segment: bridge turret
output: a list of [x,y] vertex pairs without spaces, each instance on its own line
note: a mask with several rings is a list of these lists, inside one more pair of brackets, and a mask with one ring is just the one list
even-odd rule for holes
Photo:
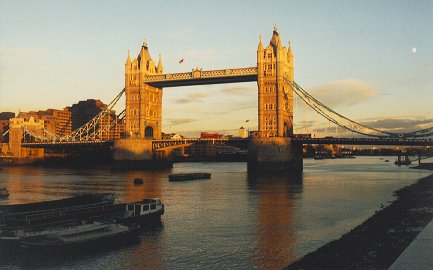
[[162,56],[163,55],[159,54],[159,58],[157,68],[157,73],[158,73],[162,74],[163,72]]
[[127,74],[131,73],[131,65],[130,50],[128,50],[128,54],[125,64],[125,73]]
[[262,35],[260,35],[259,38],[260,38],[257,51],[259,52],[263,52],[264,51],[262,41]]
[[[144,40],[137,58],[127,60],[125,74],[126,111],[125,129],[127,136],[131,138],[142,139],[161,138],[162,103],[162,89],[148,85],[143,82],[148,75],[153,75],[162,74],[163,69],[161,55],[157,68],[150,55],[147,42]],[[128,68],[128,61],[131,61],[130,68]]]
[[292,81],[294,81],[294,57],[292,52],[291,43],[289,40],[288,47],[287,56],[287,60],[289,68],[289,79]]
[[287,137],[293,135],[293,93],[290,86],[286,85],[283,79],[286,76],[293,80],[293,56],[290,48],[286,49],[282,44],[280,35],[275,24],[269,45],[263,49],[260,48],[260,42],[257,52],[257,61],[258,75],[257,79],[258,89],[258,102],[259,108],[258,112],[259,132],[261,136],[268,137]]

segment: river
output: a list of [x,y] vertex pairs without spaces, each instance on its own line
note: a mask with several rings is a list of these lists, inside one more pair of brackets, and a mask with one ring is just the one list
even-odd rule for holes
[[[140,233],[138,241],[117,247],[95,249],[89,252],[45,254],[36,256],[19,252],[0,257],[0,269],[44,268],[53,269],[272,269],[281,268],[330,241],[337,238],[365,220],[383,205],[387,205],[393,198],[393,191],[412,183],[430,172],[395,166],[393,157],[358,157],[354,159],[336,159],[322,160],[304,159],[304,170],[302,174],[283,174],[262,176],[248,175],[246,163],[176,163],[172,170],[152,171],[113,171],[107,168],[85,169],[26,167],[7,167],[0,171],[0,186],[6,186],[11,194],[8,200],[0,200],[0,204],[24,203],[56,199],[92,192],[115,192],[121,201],[135,201],[147,197],[159,197],[165,205],[165,213],[162,217],[162,225]],[[212,179],[183,182],[168,182],[167,174],[196,171],[212,173]],[[144,178],[144,184],[139,186],[132,184],[135,177]]]

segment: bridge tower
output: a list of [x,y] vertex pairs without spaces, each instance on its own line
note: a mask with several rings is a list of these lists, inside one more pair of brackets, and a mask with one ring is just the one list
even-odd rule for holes
[[128,137],[134,139],[161,139],[162,109],[162,88],[155,88],[143,82],[146,75],[153,75],[162,74],[163,68],[161,54],[157,65],[156,66],[149,53],[147,42],[144,41],[138,56],[131,61],[129,50],[125,65],[125,82],[126,104],[126,111],[125,130]]
[[288,137],[293,135],[293,90],[284,82],[283,78],[285,77],[294,82],[294,59],[290,43],[287,48],[282,45],[281,38],[275,25],[272,37],[268,46],[264,50],[261,35],[257,51],[257,71],[258,75],[257,79],[258,91],[258,128],[260,137]]
[[290,42],[287,47],[283,47],[280,35],[275,25],[269,45],[264,49],[261,36],[258,46],[257,53],[257,74],[258,96],[258,132],[256,136],[250,138],[249,142],[248,169],[254,171],[261,170],[266,171],[285,170],[302,170],[303,165],[302,156],[302,145],[293,143],[291,138],[293,134],[293,89],[283,80],[286,78],[293,82],[294,80],[294,58]]

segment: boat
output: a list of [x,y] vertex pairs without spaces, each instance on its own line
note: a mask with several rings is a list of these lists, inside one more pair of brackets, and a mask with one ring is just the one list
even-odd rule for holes
[[0,187],[0,198],[5,198],[9,196],[9,193],[6,187]]
[[2,223],[0,220],[0,225],[3,225],[4,230],[13,231],[20,228],[39,227],[46,227],[55,226],[61,224],[72,224],[90,220],[94,220],[102,218],[110,218],[124,224],[129,224],[138,223],[142,225],[159,220],[164,213],[164,206],[158,198],[152,198],[150,199],[144,199],[140,201],[128,203],[98,203],[79,205],[59,208],[47,209],[37,211],[17,212],[4,214]]
[[211,173],[180,173],[178,174],[170,174],[169,177],[169,181],[186,181],[200,179],[210,179],[211,177]]
[[106,193],[100,194],[83,195],[62,199],[43,202],[24,204],[8,205],[0,206],[0,227],[36,226],[42,224],[56,223],[80,219],[85,219],[92,215],[99,215],[103,212],[113,211],[117,213],[116,207],[112,207],[114,204],[115,195],[111,193]]
[[143,179],[139,178],[135,178],[134,180],[134,184],[136,185],[140,185],[144,183]]
[[125,211],[120,215],[114,217],[117,222],[121,224],[129,225],[134,224],[138,224],[142,226],[155,223],[160,221],[160,217],[164,214],[164,206],[158,198],[154,198],[150,199],[144,199],[141,201],[130,203],[125,203]]
[[32,203],[22,204],[8,205],[4,205],[0,206],[0,212],[7,213],[23,212],[36,211],[41,211],[49,209],[69,207],[99,203],[103,203],[110,204],[114,203],[115,195],[112,193],[103,193],[101,194],[94,194],[80,195],[62,199],[54,200]]
[[137,226],[127,226],[113,222],[93,222],[86,224],[82,224],[75,226],[57,228],[38,231],[25,231],[18,232],[13,236],[2,237],[3,240],[18,244],[21,248],[48,248],[53,247],[57,248],[68,247],[75,247],[81,245],[88,245],[96,242],[107,241],[117,241],[134,235],[138,228]]

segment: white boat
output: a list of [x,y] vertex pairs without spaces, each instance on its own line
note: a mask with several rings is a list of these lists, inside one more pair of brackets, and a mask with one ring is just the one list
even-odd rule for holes
[[96,242],[105,241],[115,241],[127,237],[132,236],[137,229],[136,227],[130,227],[115,223],[109,223],[93,222],[93,223],[74,226],[69,227],[55,228],[42,231],[17,231],[13,237],[1,237],[5,240],[17,243],[20,246],[24,248],[39,248],[62,247],[67,247],[80,245],[84,244],[85,245]]

